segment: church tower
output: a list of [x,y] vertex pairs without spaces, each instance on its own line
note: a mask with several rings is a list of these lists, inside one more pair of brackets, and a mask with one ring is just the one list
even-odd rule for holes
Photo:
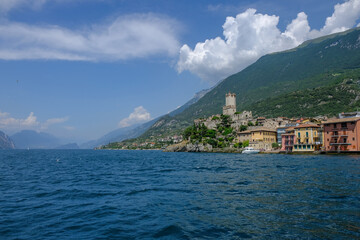
[[228,92],[230,93],[226,94],[226,104],[223,108],[223,114],[226,115],[234,115],[236,111],[236,95],[237,94]]

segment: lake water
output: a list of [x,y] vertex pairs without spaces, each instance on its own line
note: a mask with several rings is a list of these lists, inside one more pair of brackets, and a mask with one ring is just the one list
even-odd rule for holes
[[188,153],[165,153],[158,151],[105,151],[83,150],[13,150],[0,152],[0,239],[149,239],[153,238],[176,239],[240,239],[244,238],[265,239],[360,239],[360,156],[324,156],[259,155]]

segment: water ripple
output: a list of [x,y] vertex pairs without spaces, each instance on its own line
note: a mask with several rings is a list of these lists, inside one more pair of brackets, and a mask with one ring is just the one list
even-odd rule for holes
[[315,156],[261,155],[245,156],[237,154],[164,153],[157,151],[152,151],[32,150],[28,151],[17,150],[13,151],[0,151],[0,239],[175,239],[315,239],[360,239],[360,156]]

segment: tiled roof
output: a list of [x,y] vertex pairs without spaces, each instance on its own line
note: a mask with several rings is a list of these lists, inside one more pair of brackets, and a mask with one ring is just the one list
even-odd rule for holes
[[276,130],[262,127],[261,127],[259,128],[258,128],[250,130],[252,132],[266,131],[269,132],[278,132]]
[[360,117],[352,117],[350,118],[333,119],[329,119],[329,120],[321,123],[325,124],[336,123],[349,122],[356,121],[360,120]]
[[298,126],[294,127],[295,129],[302,128],[320,128],[320,126],[316,124],[310,123],[312,124],[301,124]]
[[246,131],[239,132],[238,134],[250,134],[252,132],[250,130],[246,130]]

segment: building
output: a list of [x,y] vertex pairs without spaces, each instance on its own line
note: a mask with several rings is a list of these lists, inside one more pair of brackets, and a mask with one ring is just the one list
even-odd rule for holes
[[360,141],[359,143],[360,135],[360,122],[359,124],[360,117],[353,117],[349,118],[334,119],[323,122],[324,128],[324,150],[328,152],[355,152],[360,151]]
[[360,117],[360,112],[346,112],[348,113],[343,112],[339,114],[339,117],[340,119],[345,118]]
[[285,126],[281,126],[277,128],[276,127],[277,133],[277,140],[278,144],[281,144],[282,146],[282,135],[285,134],[290,127],[293,127],[297,125],[296,123],[286,123],[286,125]]
[[243,142],[248,140],[250,143],[251,139],[251,132],[250,130],[246,130],[246,131],[239,132],[238,135],[238,140],[239,142]]
[[223,108],[223,114],[226,115],[234,115],[236,111],[236,95],[237,94],[228,92],[230,93],[226,94],[226,104]]
[[295,129],[295,127],[288,127],[285,132],[281,136],[281,151],[284,152],[291,152],[293,151],[293,147],[296,142]]
[[251,134],[251,138],[250,141],[249,146],[254,148],[257,149],[271,150],[272,148],[272,144],[275,143],[276,143],[276,137],[277,133],[276,130],[260,127],[252,130],[250,130]]
[[308,123],[310,124],[303,124],[299,125],[294,128],[295,130],[296,143],[295,143],[293,148],[293,152],[312,152],[316,150],[320,150],[322,143],[320,142],[321,136],[320,126],[316,124]]
[[257,123],[258,121],[258,125],[263,125],[266,119],[265,117],[258,117],[256,120]]

